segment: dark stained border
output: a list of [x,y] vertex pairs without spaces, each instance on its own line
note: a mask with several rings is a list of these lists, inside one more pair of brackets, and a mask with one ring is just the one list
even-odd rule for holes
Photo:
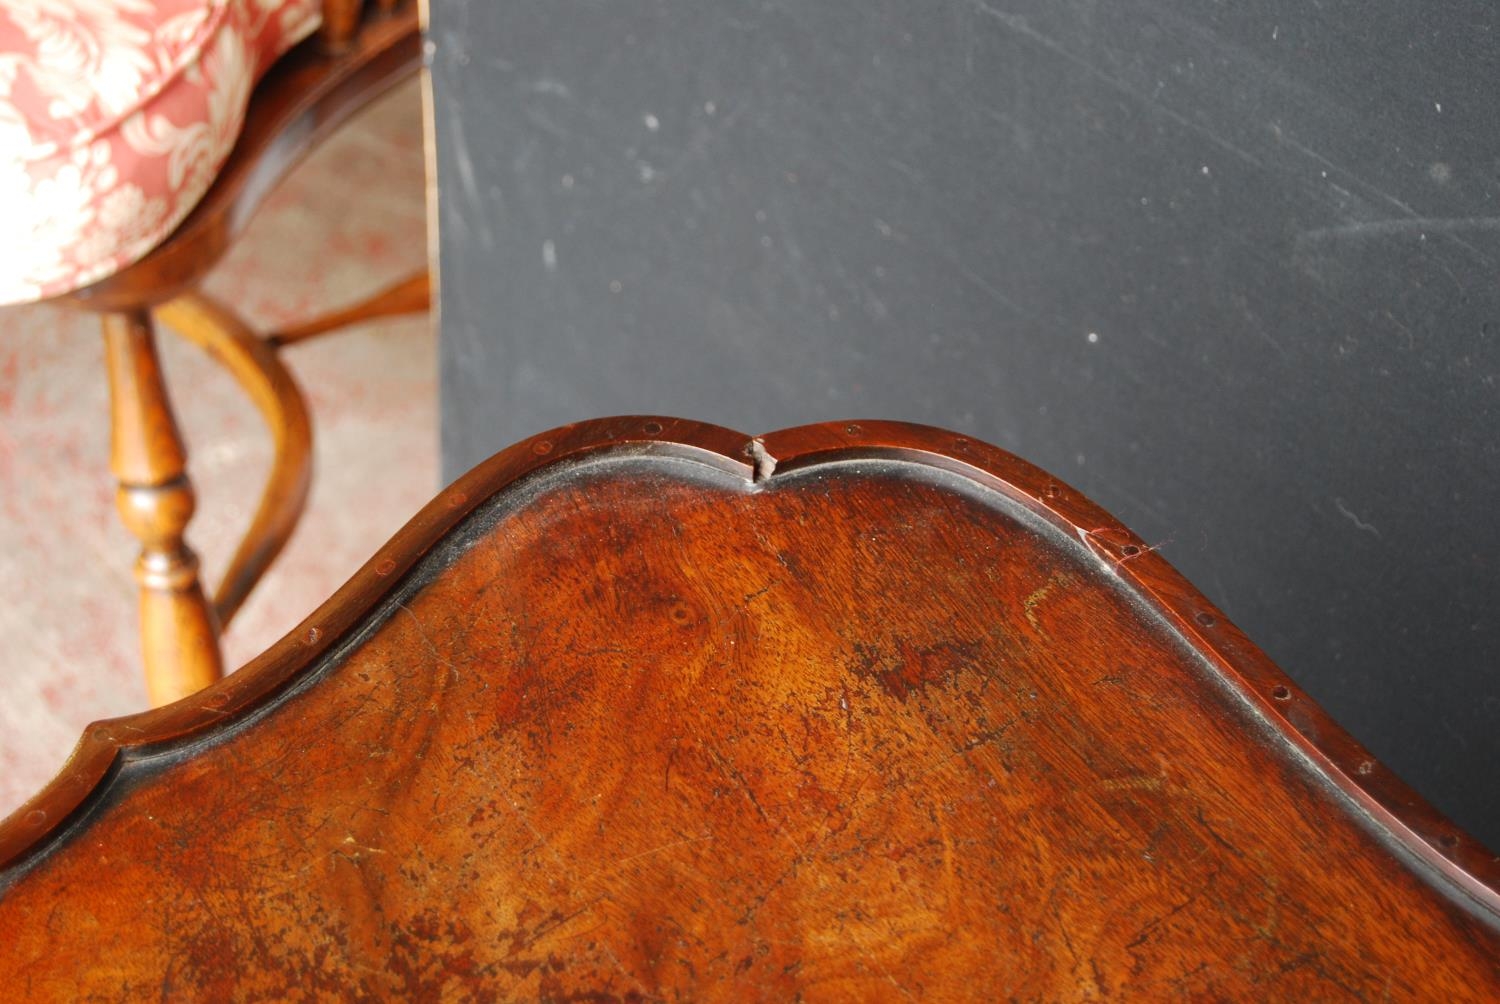
[[1074,489],[1005,451],[946,431],[905,423],[865,421],[809,425],[754,438],[720,427],[664,417],[620,417],[565,426],[521,442],[473,469],[430,502],[317,611],[262,655],[206,690],[166,707],[90,725],[56,779],[0,823],[0,873],[23,865],[88,809],[126,750],[201,738],[271,701],[365,621],[410,570],[476,509],[524,477],[558,462],[653,444],[664,454],[691,457],[757,482],[813,465],[865,458],[899,459],[943,469],[1005,494],[1087,546],[1197,651],[1231,690],[1248,702],[1287,743],[1303,754],[1338,789],[1366,812],[1389,841],[1443,876],[1463,894],[1500,916],[1500,858],[1450,823],[1343,730],[1148,544]]

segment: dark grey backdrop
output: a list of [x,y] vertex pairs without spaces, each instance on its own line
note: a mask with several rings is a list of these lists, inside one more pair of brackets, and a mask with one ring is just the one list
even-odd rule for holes
[[443,451],[450,477],[518,438],[570,420],[628,411],[678,414],[757,431],[822,419],[892,417],[942,425],[997,442],[1075,483],[1153,542],[1357,736],[1461,823],[1500,848],[1500,642],[1497,637],[1500,348],[1500,66],[1491,4],[1394,0],[1228,2],[1037,0],[821,0],[789,3],[538,0],[431,0],[440,201]]

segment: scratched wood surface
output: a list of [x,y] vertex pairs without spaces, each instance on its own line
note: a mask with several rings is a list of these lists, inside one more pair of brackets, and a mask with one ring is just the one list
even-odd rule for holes
[[94,726],[58,783],[0,826],[0,978],[30,999],[135,996],[235,998],[834,999],[1493,999],[1500,989],[1494,857],[1458,834],[1373,763],[1147,548],[1070,489],[996,450],[935,430],[869,423],[796,429],[751,443],[735,433],[662,418],[590,423],[519,444],[446,492],[302,629],[248,668],[177,706]]
[[753,431],[869,413],[951,427],[1010,448],[1072,480],[1156,544],[1345,726],[1476,836],[1500,847],[1500,631],[1493,628],[1500,592],[1500,305],[1500,30],[1494,0],[925,0],[750,4],[740,0],[429,0],[442,330],[440,356],[443,468],[452,478],[513,440],[584,415],[667,410]]

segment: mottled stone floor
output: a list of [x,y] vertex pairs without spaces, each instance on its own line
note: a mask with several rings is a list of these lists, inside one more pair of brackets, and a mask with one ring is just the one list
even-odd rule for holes
[[[143,709],[146,697],[137,660],[132,542],[116,521],[108,469],[107,394],[96,322],[88,316],[44,305],[0,310],[0,813],[8,813],[54,775],[87,722]],[[298,624],[436,491],[438,474],[435,341],[426,318],[373,324],[289,349],[284,355],[309,397],[316,437],[316,472],[308,513],[284,555],[233,624],[225,640],[228,665],[238,666]],[[386,97],[304,163],[269,201],[210,283],[210,291],[263,326],[285,323],[352,300],[422,266],[426,257],[420,96],[413,83]],[[189,533],[210,582],[215,582],[254,508],[271,451],[257,413],[196,349],[167,336],[162,351],[191,454],[190,473],[199,493],[199,510]]]

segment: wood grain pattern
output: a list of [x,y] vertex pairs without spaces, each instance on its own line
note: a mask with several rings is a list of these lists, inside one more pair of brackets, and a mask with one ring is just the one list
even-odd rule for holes
[[453,485],[291,636],[239,673],[172,707],[92,727],[57,783],[0,826],[0,975],[34,999],[122,995],[635,999],[1133,999],[1486,1000],[1500,992],[1497,862],[1379,768],[1146,545],[1060,482],[995,449],[937,430],[876,422],[815,426],[750,440],[729,430],[649,417],[580,424],[521,443]]

